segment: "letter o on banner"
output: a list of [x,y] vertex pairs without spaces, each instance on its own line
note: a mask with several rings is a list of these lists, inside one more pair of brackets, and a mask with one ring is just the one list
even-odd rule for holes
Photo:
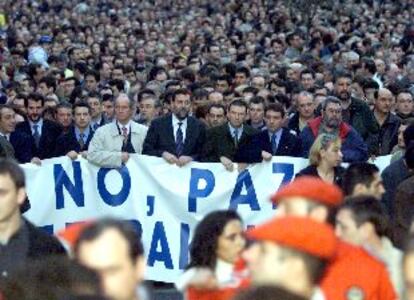
[[[114,207],[121,205],[125,202],[129,195],[131,187],[131,178],[128,170],[126,166],[121,166],[123,167],[118,169],[106,168],[102,168],[98,171],[97,178],[97,185],[99,193],[104,202],[109,205]],[[119,193],[114,195],[109,192],[106,187],[105,182],[105,178],[108,173],[113,170],[116,171],[121,175],[122,181],[122,187]]]

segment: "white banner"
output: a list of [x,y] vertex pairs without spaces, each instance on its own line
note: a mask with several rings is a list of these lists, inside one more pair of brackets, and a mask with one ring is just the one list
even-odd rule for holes
[[[291,181],[296,173],[308,165],[308,159],[285,157],[274,157],[272,161],[253,165],[240,173],[236,171],[227,172],[220,163],[191,163],[182,168],[168,164],[159,158],[137,155],[132,155],[127,164],[119,169],[99,168],[82,159],[73,161],[66,157],[44,160],[41,167],[29,164],[23,165],[27,177],[26,184],[31,206],[25,216],[35,224],[55,233],[68,224],[106,216],[110,216],[132,221],[135,226],[142,230],[142,238],[147,258],[147,279],[168,282],[174,281],[188,262],[188,245],[195,226],[208,212],[220,209],[235,209],[243,217],[246,226],[258,224],[274,215],[274,209],[268,198],[283,184]],[[389,159],[380,161],[385,164]]]

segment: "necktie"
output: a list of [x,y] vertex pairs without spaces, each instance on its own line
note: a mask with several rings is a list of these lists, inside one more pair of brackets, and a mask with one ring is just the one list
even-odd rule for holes
[[271,141],[272,153],[275,154],[276,154],[277,148],[278,146],[276,138],[276,133],[273,133],[271,137]]
[[34,124],[33,127],[33,132],[34,130],[33,137],[34,138],[36,147],[38,148],[39,146],[40,139],[39,126],[38,124]]
[[238,144],[238,129],[236,129],[238,128],[234,129],[233,134],[234,144],[237,148]]
[[85,145],[85,140],[84,142],[85,135],[84,133],[80,133],[79,135],[79,139],[78,142],[80,146],[81,151],[83,149]]
[[124,138],[124,142],[126,145],[128,138],[128,130],[124,125],[122,128],[122,134]]
[[179,126],[176,132],[176,153],[178,157],[182,154],[184,146],[183,139],[183,132],[181,127],[183,123],[181,122],[178,123]]

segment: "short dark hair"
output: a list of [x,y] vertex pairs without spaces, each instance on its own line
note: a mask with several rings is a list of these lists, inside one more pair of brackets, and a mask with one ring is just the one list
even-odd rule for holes
[[2,280],[1,287],[2,293],[6,299],[20,299],[25,300],[46,299],[50,300],[73,299],[105,299],[100,297],[103,293],[99,276],[96,272],[78,263],[71,260],[65,256],[60,255],[58,256],[47,256],[40,259],[34,260],[15,271],[9,277]]
[[275,102],[277,103],[269,103],[265,108],[265,113],[266,115],[267,111],[279,112],[280,113],[282,118],[286,117],[285,116],[285,112],[284,108],[282,104]]
[[50,76],[46,76],[42,78],[41,78],[39,82],[39,84],[41,83],[45,83],[45,85],[49,88],[53,88],[53,91],[57,90],[56,89],[56,81],[54,77]]
[[66,108],[72,110],[72,104],[67,101],[63,101],[59,103],[58,103],[56,107],[56,111],[61,108]]
[[262,104],[264,109],[265,103],[265,99],[263,97],[259,96],[255,96],[250,99],[250,103],[248,104]]
[[264,285],[264,286],[251,287],[242,291],[235,296],[234,300],[305,300],[306,298],[293,293],[281,287],[269,285],[269,286]]
[[91,108],[87,102],[85,101],[80,101],[76,102],[73,106],[73,112],[75,112],[76,108],[80,107],[80,108],[84,107],[88,109],[89,115],[91,112]]
[[378,199],[373,196],[365,195],[360,195],[362,196],[350,197],[341,205],[340,204],[339,210],[346,209],[350,211],[353,219],[358,227],[362,225],[367,222],[370,223],[374,226],[376,232],[379,237],[385,236],[388,234],[389,222],[388,217],[383,207]]
[[129,255],[132,261],[134,261],[145,253],[141,241],[141,233],[136,231],[132,225],[128,222],[114,219],[110,218],[106,218],[95,222],[85,228],[79,236],[75,244],[74,251],[75,254],[78,254],[80,246],[83,242],[93,241],[103,234],[106,230],[111,229],[115,229],[124,237],[128,244],[129,251]]
[[247,112],[248,107],[247,103],[244,101],[240,99],[236,99],[231,102],[230,103],[228,106],[228,112],[232,106],[235,106],[244,107]]
[[185,88],[181,88],[176,90],[173,92],[173,94],[172,100],[175,102],[177,96],[180,95],[187,95],[191,96],[190,92],[186,89]]
[[85,78],[89,76],[90,76],[94,77],[97,82],[101,81],[100,80],[100,74],[94,70],[88,70],[85,75]]
[[248,79],[250,76],[250,71],[247,67],[241,66],[243,67],[239,67],[237,68],[235,73],[244,73]]
[[13,182],[16,188],[17,189],[24,188],[25,186],[25,175],[22,168],[19,165],[15,160],[8,158],[0,158],[0,175],[9,175]]
[[224,105],[220,103],[213,103],[209,105],[207,111],[209,114],[212,108],[215,108],[222,109],[224,113],[225,114],[226,114],[226,110]]
[[347,78],[351,80],[352,82],[353,78],[352,73],[351,73],[347,71],[339,71],[335,73],[334,78],[334,82],[337,83],[337,81],[341,78]]
[[375,174],[379,173],[379,170],[377,166],[373,164],[365,162],[358,162],[350,165],[346,170],[344,174],[343,179],[342,187],[345,195],[352,195],[354,189],[357,184],[362,184],[368,187],[372,183],[374,179]]
[[42,107],[44,104],[44,100],[45,100],[43,96],[39,93],[35,92],[28,94],[27,98],[25,98],[25,106],[27,109],[29,101],[29,100],[37,102],[41,101]]

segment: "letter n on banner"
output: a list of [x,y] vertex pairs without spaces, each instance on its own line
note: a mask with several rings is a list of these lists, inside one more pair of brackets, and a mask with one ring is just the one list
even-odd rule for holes
[[63,168],[61,164],[55,164],[54,167],[55,193],[56,195],[56,209],[64,209],[64,201],[63,188],[64,186],[73,199],[75,203],[78,207],[84,207],[84,196],[82,176],[80,162],[74,161],[72,163],[74,178],[74,184],[71,180],[66,172]]

